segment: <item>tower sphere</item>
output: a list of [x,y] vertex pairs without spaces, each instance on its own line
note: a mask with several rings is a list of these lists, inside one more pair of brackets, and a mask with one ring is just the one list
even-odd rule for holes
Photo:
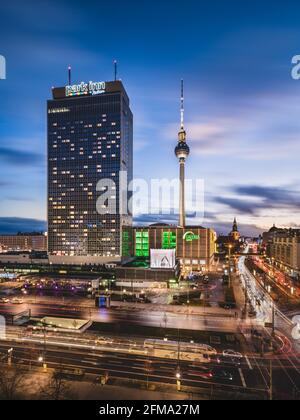
[[180,143],[179,141],[175,149],[175,154],[177,158],[181,159],[185,159],[189,156],[190,152],[190,148],[189,147],[185,141],[181,141]]

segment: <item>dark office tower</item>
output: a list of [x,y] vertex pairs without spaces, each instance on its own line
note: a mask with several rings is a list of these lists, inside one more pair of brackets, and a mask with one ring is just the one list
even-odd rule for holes
[[[127,172],[128,183],[133,179],[133,118],[127,94],[121,82],[114,82],[92,82],[60,88],[53,88],[53,99],[48,101],[48,249],[50,261],[54,263],[100,263],[119,262],[122,257],[122,252],[126,246],[123,242],[126,226],[132,226],[132,217],[128,210],[129,193],[120,193],[121,173]],[[109,195],[105,203],[99,206],[99,199],[103,192]],[[99,188],[99,181],[105,184],[105,180],[109,180],[110,187],[109,191],[103,187]]]

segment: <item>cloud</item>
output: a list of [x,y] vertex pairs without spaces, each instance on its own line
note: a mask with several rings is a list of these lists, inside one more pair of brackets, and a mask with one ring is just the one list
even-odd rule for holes
[[[174,215],[165,216],[161,215],[140,215],[134,218],[134,225],[142,225],[146,226],[150,224],[159,223],[165,223],[169,225],[177,226],[178,222],[178,217]],[[192,218],[187,218],[187,224],[193,225],[193,226],[197,225],[202,226],[213,229],[217,232],[218,235],[227,235],[232,229],[232,222],[224,222],[215,220],[208,222],[207,217],[208,216],[206,213],[206,217],[203,223],[198,223]],[[256,237],[263,233],[264,229],[263,229],[255,225],[256,224],[239,223],[239,229],[242,235],[245,236]],[[213,214],[211,218],[216,218]],[[211,214],[208,215],[211,216]]]
[[239,199],[240,198],[220,197],[216,197],[215,200],[217,203],[222,204],[229,207],[240,214],[256,215],[258,211],[259,210],[267,207],[263,204],[257,203]]
[[24,151],[13,149],[6,147],[0,147],[0,159],[3,163],[7,163],[11,165],[20,166],[30,166],[40,164],[43,162],[44,158],[41,154],[34,152]]
[[6,181],[0,181],[0,189],[2,187],[6,187],[11,185],[11,183]]
[[261,210],[270,210],[274,209],[279,210],[281,209],[300,210],[300,192],[298,191],[282,187],[267,187],[256,185],[249,185],[247,186],[233,186],[230,191],[237,195],[236,197],[215,197],[214,201],[227,206],[241,214],[248,214],[254,216],[258,215]]
[[19,232],[31,232],[35,231],[42,232],[46,231],[46,227],[47,225],[45,221],[35,219],[23,218],[4,217],[0,217],[0,234],[15,234]]
[[285,205],[292,206],[300,207],[300,192],[298,191],[292,190],[285,188],[272,187],[268,187],[253,185],[247,186],[239,186],[234,188],[235,192],[240,195],[246,196],[257,197],[269,202],[274,202]]
[[[162,214],[139,214],[141,215],[136,215],[134,218],[134,223],[138,225],[146,225],[156,223],[164,223],[172,225],[177,225],[179,220],[179,215],[175,214],[170,214],[166,215]],[[189,222],[193,224],[196,224],[195,220],[197,220],[196,218],[196,214],[187,214],[187,222]]]
[[[238,227],[240,232],[243,236],[252,237],[256,237],[260,235],[264,232],[264,229],[263,229],[259,227],[254,224],[240,223],[238,223]],[[213,229],[217,232],[218,235],[228,235],[228,234],[232,229],[232,222],[228,222],[228,223],[219,221],[221,222],[205,223],[205,227],[209,227]]]

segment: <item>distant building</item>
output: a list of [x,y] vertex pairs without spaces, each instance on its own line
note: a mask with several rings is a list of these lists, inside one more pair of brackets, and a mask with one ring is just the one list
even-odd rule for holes
[[0,252],[11,251],[47,251],[47,236],[41,233],[19,233],[15,235],[0,235]]
[[233,224],[232,230],[229,234],[229,237],[235,242],[240,240],[241,236],[241,235],[238,229],[238,226],[236,218],[235,217]]
[[233,252],[238,251],[238,250],[240,246],[241,235],[238,229],[238,225],[235,217],[233,224],[233,226],[231,232],[227,235],[222,235],[218,236],[216,243],[217,247],[217,252],[220,254],[224,254],[224,255],[228,254],[230,248]]
[[270,245],[270,257],[279,268],[285,271],[289,274],[295,277],[300,278],[300,229],[282,229],[276,232],[272,239],[272,243]]
[[265,247],[269,244],[272,243],[274,238],[277,234],[282,232],[283,234],[286,230],[287,229],[277,228],[275,224],[270,229],[270,230],[266,232],[264,232],[262,236],[263,240],[263,244]]
[[288,230],[281,228],[277,228],[275,224],[274,224],[272,228],[271,227],[269,231],[263,233],[262,238],[262,246],[265,251],[266,255],[270,258],[271,258],[271,246],[273,243],[274,238],[279,234],[282,233],[284,233]]

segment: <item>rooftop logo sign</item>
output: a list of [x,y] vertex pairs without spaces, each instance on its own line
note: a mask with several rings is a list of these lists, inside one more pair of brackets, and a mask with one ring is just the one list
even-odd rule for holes
[[193,233],[194,232],[189,231],[184,234],[183,239],[187,242],[191,242],[197,240],[201,239],[200,238],[200,236]]
[[6,79],[6,60],[4,56],[0,55],[0,80],[2,80]]
[[106,89],[106,83],[104,82],[92,82],[92,81],[88,83],[82,82],[77,85],[70,85],[65,88],[67,97],[75,96],[90,95],[96,95],[104,93]]

